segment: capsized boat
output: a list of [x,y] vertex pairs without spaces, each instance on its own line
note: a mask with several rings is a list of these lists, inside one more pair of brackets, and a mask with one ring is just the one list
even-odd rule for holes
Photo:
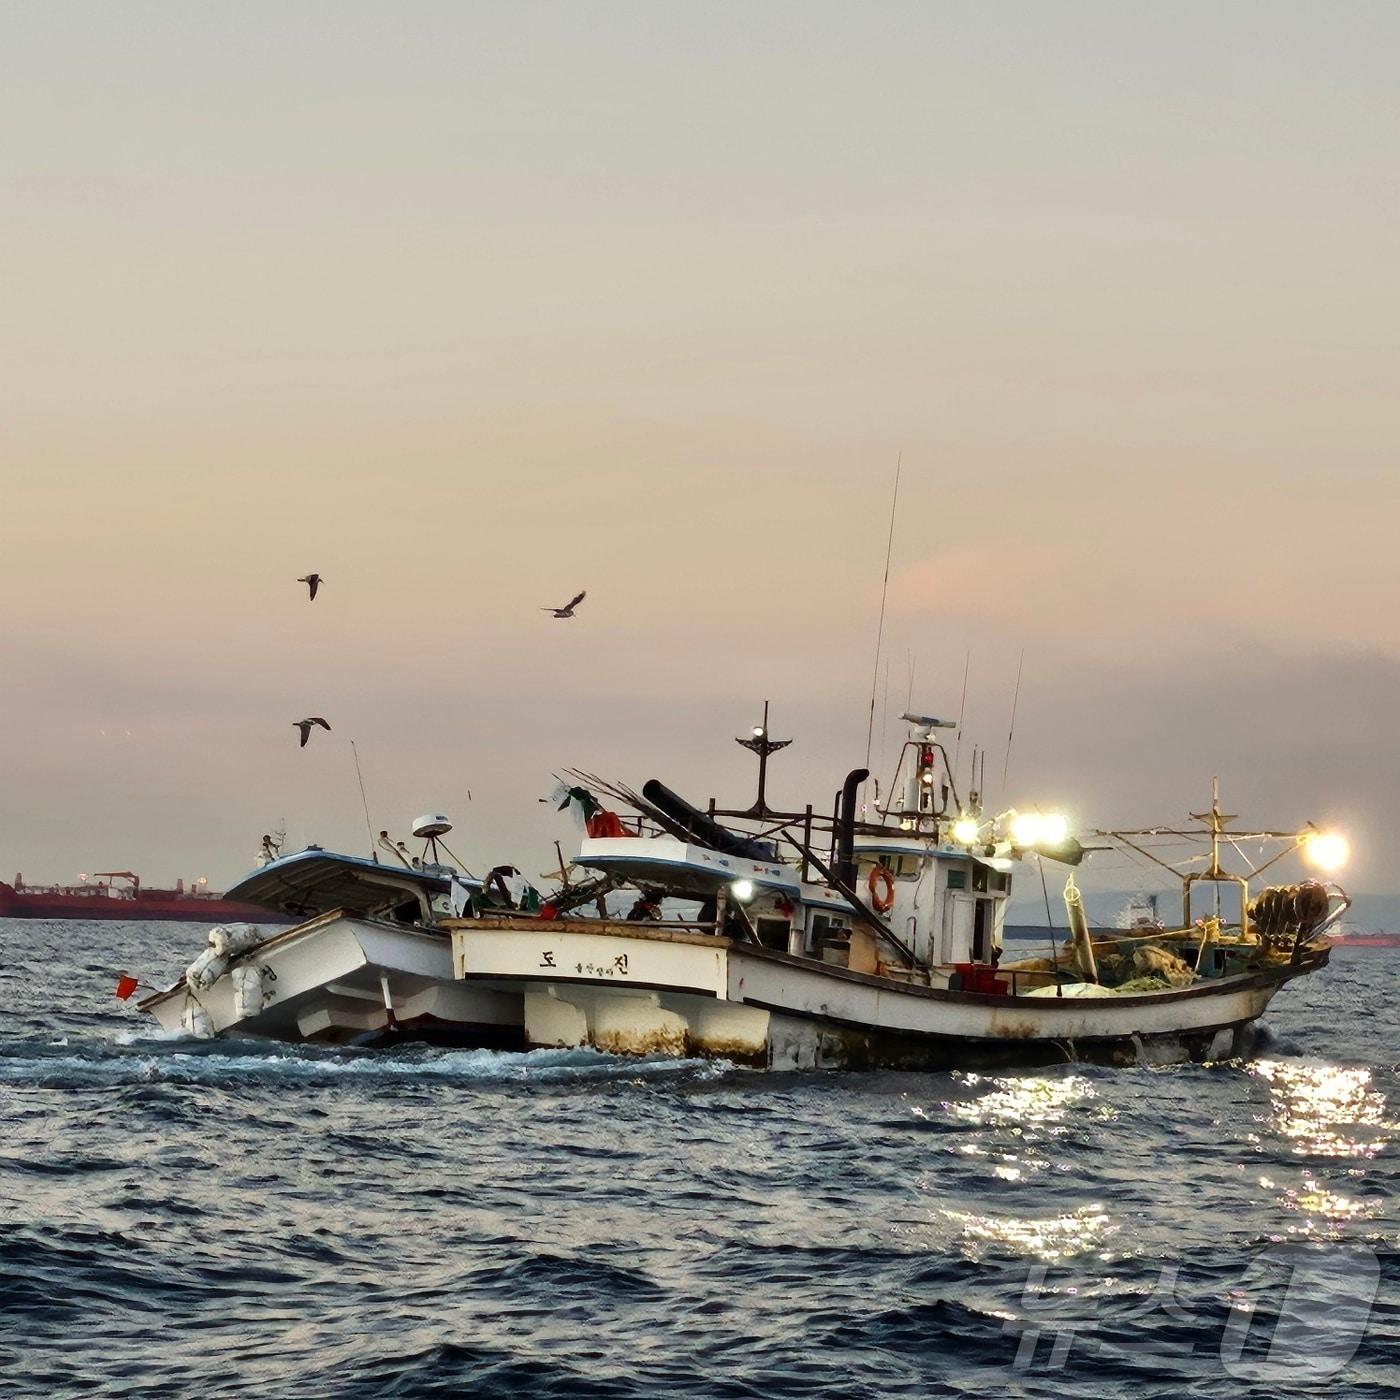
[[401,1038],[495,1046],[518,1041],[518,1000],[462,984],[453,977],[451,943],[441,921],[478,903],[511,911],[539,903],[515,867],[500,866],[479,880],[464,871],[442,842],[452,825],[444,815],[430,814],[413,822],[413,835],[425,843],[418,856],[381,831],[379,843],[388,861],[330,852],[316,846],[285,855],[267,846],[263,862],[235,885],[229,894],[298,922],[272,935],[245,922],[212,928],[207,945],[175,984],[139,1002],[167,1030],[201,1036],[263,1037],[287,1041],[362,1043]]
[[[747,809],[701,811],[654,779],[637,792],[578,772],[573,790],[592,809],[576,865],[641,891],[628,919],[499,915],[449,920],[456,976],[467,986],[520,998],[524,1046],[591,1046],[610,1053],[718,1056],[764,1068],[890,1067],[939,1068],[1078,1060],[1219,1059],[1241,1052],[1247,1030],[1285,983],[1326,966],[1329,948],[1319,935],[1349,904],[1339,887],[1315,881],[1251,893],[1251,878],[1228,873],[1220,863],[1221,844],[1247,836],[1305,850],[1320,832],[1234,833],[1216,801],[1191,830],[1209,842],[1210,864],[1183,876],[1183,915],[1178,927],[1093,939],[1072,875],[1065,890],[1070,940],[1045,959],[1002,963],[1002,934],[1014,877],[1027,862],[1077,865],[1087,853],[1061,817],[1034,812],[984,813],[976,790],[960,799],[935,717],[906,715],[911,727],[886,804],[868,812],[857,803],[867,770],[849,774],[831,819],[766,806],[763,765],[776,747],[761,726],[759,799]],[[1192,894],[1203,882],[1239,892],[1237,915],[1193,918]],[[1157,859],[1147,833],[1095,833]],[[697,905],[684,919],[662,919],[663,900],[681,897]],[[632,811],[627,818],[602,807],[599,792]]]

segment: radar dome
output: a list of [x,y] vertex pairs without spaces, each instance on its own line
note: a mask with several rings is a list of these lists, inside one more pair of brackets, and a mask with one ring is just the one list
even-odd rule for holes
[[443,836],[452,830],[452,822],[443,814],[426,814],[415,819],[411,828],[413,836],[426,839]]

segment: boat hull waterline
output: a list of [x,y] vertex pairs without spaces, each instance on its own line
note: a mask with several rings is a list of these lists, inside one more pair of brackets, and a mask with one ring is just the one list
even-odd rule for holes
[[911,985],[712,935],[605,921],[456,920],[446,933],[331,913],[275,936],[241,957],[213,986],[195,990],[183,981],[141,1004],[172,1032],[345,1044],[417,1039],[464,1047],[510,1049],[590,1047],[604,1053],[635,1056],[711,1057],[767,1069],[975,1068],[1079,1061],[1117,1063],[1227,1059],[1247,1051],[1250,1027],[1283,984],[1326,963],[1326,948],[1311,950],[1307,959],[1170,991],[1085,997],[987,995]]
[[588,1046],[615,1054],[712,1056],[772,1069],[904,1067],[934,1069],[1073,1060],[1120,1062],[1229,1058],[1240,1049],[1240,1033],[1262,1014],[1277,989],[1302,970],[1286,966],[1168,992],[1086,998],[1003,996],[925,988],[709,936],[614,925],[598,930],[473,920],[452,928],[455,975],[471,985],[503,993],[515,986],[522,996],[525,1044],[532,1047]]

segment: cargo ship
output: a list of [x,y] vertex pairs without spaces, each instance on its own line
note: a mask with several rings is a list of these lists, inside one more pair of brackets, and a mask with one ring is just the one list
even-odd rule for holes
[[286,923],[285,916],[250,902],[226,899],[222,894],[208,890],[203,879],[192,881],[187,889],[184,880],[177,880],[174,889],[143,887],[139,876],[129,870],[83,875],[78,886],[26,885],[21,873],[16,875],[13,885],[0,881],[0,919],[16,919],[148,921]]
[[1395,933],[1378,931],[1370,932],[1344,930],[1328,934],[1329,942],[1335,946],[1351,946],[1375,948],[1400,948],[1400,933]]

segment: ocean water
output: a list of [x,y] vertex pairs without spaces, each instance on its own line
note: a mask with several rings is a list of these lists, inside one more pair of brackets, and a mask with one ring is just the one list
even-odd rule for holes
[[1279,994],[1252,1059],[1203,1067],[1110,1070],[1073,1066],[1015,1074],[765,1074],[702,1062],[632,1062],[576,1052],[326,1051],[165,1038],[111,994],[119,970],[172,977],[204,941],[202,927],[10,922],[0,933],[0,1395],[172,1397],[772,1397],[1396,1395],[1400,1345],[1400,1011],[1400,954],[1339,948],[1328,970]]

